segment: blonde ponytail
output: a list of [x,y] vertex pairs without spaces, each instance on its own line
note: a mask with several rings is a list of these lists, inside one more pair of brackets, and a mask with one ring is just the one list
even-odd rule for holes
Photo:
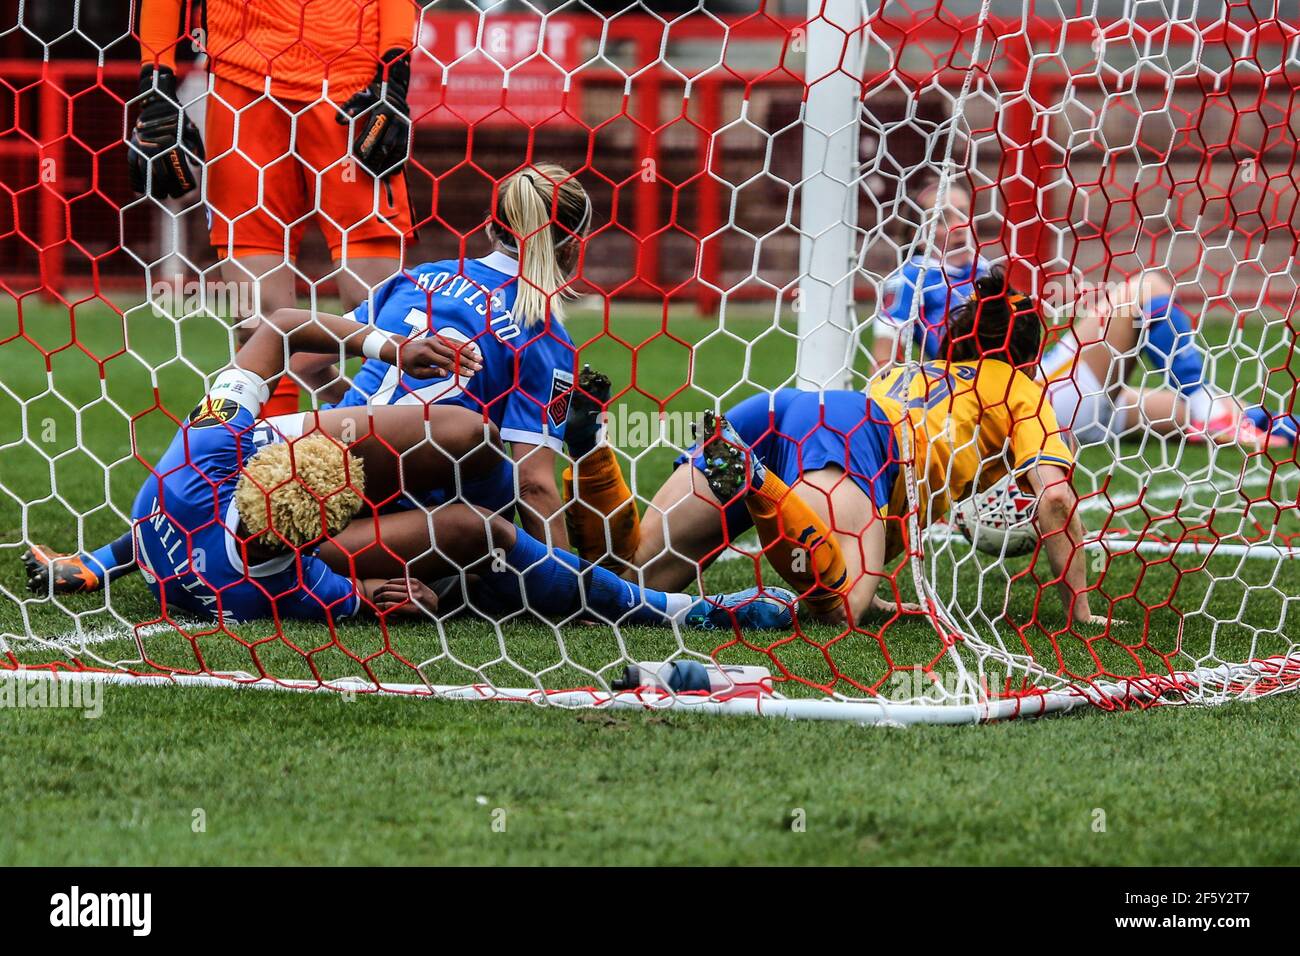
[[563,168],[553,164],[539,164],[514,175],[503,183],[499,193],[499,217],[509,228],[509,235],[498,235],[498,240],[519,253],[520,273],[513,311],[526,327],[544,321],[549,311],[560,322],[564,317],[563,298],[570,294],[569,277],[560,264],[558,249],[580,239],[590,220],[590,203],[584,188]]

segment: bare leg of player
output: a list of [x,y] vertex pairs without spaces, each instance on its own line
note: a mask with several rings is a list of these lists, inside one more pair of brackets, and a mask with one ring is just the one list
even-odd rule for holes
[[[646,586],[674,591],[688,586],[719,554],[724,542],[722,507],[696,468],[679,466],[656,494],[641,521],[641,540],[634,563],[642,570]],[[833,466],[804,474],[792,489],[833,532],[842,550],[851,587],[848,596],[848,613],[858,622],[870,611],[893,611],[892,603],[876,600],[884,562],[885,542],[884,523],[863,490]],[[843,624],[847,619],[842,605],[835,611],[814,617],[821,622]],[[862,529],[859,533],[839,529]]]
[[[732,500],[724,473],[747,470],[743,456],[729,465],[722,462],[736,456],[741,440],[732,432],[704,457],[716,457],[718,470],[712,477],[693,466],[677,468],[659,490],[636,526],[610,519],[630,502],[630,491],[622,480],[612,481],[602,472],[619,470],[614,456],[594,449],[598,407],[608,403],[608,379],[587,367],[579,381],[583,392],[575,395],[568,416],[570,452],[589,470],[581,485],[590,490],[592,479],[600,479],[596,494],[572,504],[586,509],[566,516],[577,525],[574,537],[589,560],[599,561],[607,533],[612,534],[620,575],[654,588],[675,591],[686,587],[719,556],[727,542],[722,501]],[[769,550],[768,556],[800,593],[808,594],[803,612],[812,619],[839,622],[858,619],[872,608],[886,549],[883,524],[866,494],[839,469],[826,468],[813,473],[790,489],[770,474],[762,480],[767,496],[747,497],[744,503]],[[808,566],[795,564],[810,555],[788,529],[797,526],[820,541],[835,537],[834,546],[816,546]],[[838,526],[854,529],[844,544],[856,560],[839,559],[840,543],[828,517],[834,512],[847,523]],[[600,394],[585,395],[599,383]],[[893,610],[882,601],[875,610]]]
[[[1080,345],[1078,359],[1106,388],[1121,419],[1117,424],[1117,431],[1124,434],[1135,423],[1158,435],[1182,434],[1189,424],[1189,411],[1186,401],[1172,389],[1135,389],[1126,384],[1137,365],[1139,332],[1143,318],[1140,303],[1154,296],[1170,294],[1168,284],[1153,274],[1127,284],[1104,316],[1094,313],[1079,317],[1074,326],[1074,334]],[[1214,436],[1214,441],[1232,444],[1234,436],[1231,431]]]
[[[633,562],[634,568],[641,570],[646,586],[662,590],[679,590],[688,586],[720,553],[724,540],[722,508],[697,469],[688,465],[677,467],[654,496],[641,520],[640,539]],[[631,579],[638,578],[634,569],[623,575]]]
[[220,269],[223,282],[237,284],[236,288],[255,288],[256,294],[250,297],[240,295],[235,297],[240,309],[236,331],[237,346],[246,342],[261,317],[268,316],[281,309],[294,307],[296,303],[295,274],[281,255],[266,254],[223,259]]
[[[851,583],[848,595],[848,614],[853,622],[860,622],[872,611],[892,612],[895,608],[892,602],[877,601],[877,594],[882,577],[885,553],[885,523],[864,491],[846,476],[841,468],[832,466],[803,474],[791,490],[811,508],[833,533],[843,555],[847,578]],[[847,619],[841,606],[834,611],[818,615],[818,619],[828,623],[845,623]]]
[[1141,314],[1135,302],[1121,302],[1112,304],[1107,315],[1103,316],[1094,312],[1078,318],[1074,325],[1074,335],[1080,346],[1078,356],[1079,363],[1087,367],[1116,399],[1136,365],[1138,336]]
[[[1184,434],[1191,422],[1190,408],[1185,398],[1177,392],[1169,388],[1135,389],[1126,384],[1136,365],[1139,333],[1144,318],[1143,305],[1156,297],[1172,295],[1172,286],[1157,274],[1148,274],[1128,283],[1106,320],[1104,341],[1081,349],[1080,358],[1100,380],[1117,389],[1114,393],[1115,404],[1121,415],[1135,418],[1144,429],[1163,436]],[[1234,444],[1238,437],[1235,429],[1225,429],[1209,435],[1212,441],[1221,444]],[[1233,419],[1240,421],[1244,409],[1235,399],[1225,397],[1219,400]]]
[[428,511],[415,509],[356,519],[342,532],[321,546],[320,555],[335,571],[362,579],[391,579],[409,576],[427,582],[464,571],[472,573],[474,565],[485,558],[493,547],[506,548],[513,542],[513,526],[506,520],[462,503],[453,502]]
[[334,266],[338,270],[335,276],[344,310],[350,311],[366,300],[371,290],[379,286],[399,271],[401,263],[396,258],[386,257],[348,257],[345,262],[335,261]]
[[[1114,380],[1124,386],[1117,397],[1117,406],[1124,414],[1135,414],[1141,427],[1159,435],[1187,435],[1189,427],[1197,428],[1191,436],[1222,445],[1238,444],[1254,449],[1269,441],[1268,434],[1252,427],[1243,404],[1233,396],[1217,394],[1205,413],[1209,420],[1197,426],[1191,405],[1183,393],[1168,388],[1132,389],[1125,384],[1135,364],[1140,326],[1148,320],[1146,311],[1153,300],[1174,295],[1174,286],[1159,273],[1148,273],[1129,281],[1120,294],[1121,299],[1107,323],[1106,338],[1114,353],[1126,356],[1127,360]],[[1088,362],[1095,372],[1106,356],[1091,353],[1084,357],[1081,352],[1081,360]]]
[[1186,404],[1174,391],[1166,389],[1135,389],[1126,386],[1121,391],[1117,406],[1125,413],[1135,410],[1140,424],[1146,429],[1158,435],[1180,434],[1189,422]]
[[1130,284],[1121,295],[1126,299],[1112,305],[1104,318],[1095,313],[1081,317],[1074,326],[1074,334],[1081,345],[1078,358],[1080,365],[1088,368],[1096,379],[1104,384],[1120,420],[1116,422],[1116,430],[1122,434],[1128,431],[1135,417],[1146,428],[1160,435],[1178,433],[1187,423],[1186,406],[1172,390],[1136,390],[1125,384],[1136,366],[1138,339],[1141,316],[1136,297],[1140,294],[1137,284]]

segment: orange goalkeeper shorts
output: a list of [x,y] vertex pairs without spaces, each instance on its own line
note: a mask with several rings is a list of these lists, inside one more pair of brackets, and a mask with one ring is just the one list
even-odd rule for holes
[[325,100],[311,105],[278,100],[216,76],[206,103],[206,189],[211,243],[221,258],[268,254],[296,258],[306,222],[316,221],[334,258],[400,257],[402,240],[411,236],[412,220],[405,177],[401,171],[379,181],[350,157],[349,127],[336,123],[337,108]]

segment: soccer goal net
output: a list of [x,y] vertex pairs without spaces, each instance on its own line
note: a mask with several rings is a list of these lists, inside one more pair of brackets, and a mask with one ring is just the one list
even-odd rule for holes
[[[16,6],[0,24],[0,322],[0,648],[7,679],[211,685],[880,721],[956,723],[1071,710],[1247,700],[1296,688],[1300,669],[1292,605],[1300,596],[1300,491],[1295,428],[1300,35],[1295,4],[1114,0],[1074,3],[764,0],[758,4],[411,3],[414,31],[403,45],[411,154],[400,170],[375,177],[329,129],[356,131],[330,78],[346,67],[391,87],[378,0],[348,3],[369,46],[329,60],[340,27],[304,19],[272,56],[239,30],[285,32],[211,1],[181,4],[162,111],[198,185],[175,199],[133,189],[126,145],[155,86],[141,88],[140,4]],[[419,555],[384,538],[381,501],[353,520],[378,527],[375,545],[439,595],[437,604],[377,605],[366,590],[306,619],[225,613],[239,585],[206,566],[198,535],[217,526],[254,586],[248,529],[219,507],[175,538],[186,576],[215,597],[208,616],[159,599],[159,569],[129,537],[130,566],[114,574],[87,558],[139,525],[172,520],[165,497],[140,511],[140,490],[170,467],[201,471],[180,434],[241,341],[235,325],[267,320],[271,302],[330,315],[380,315],[392,286],[373,264],[391,254],[397,279],[425,291],[428,308],[397,317],[412,338],[440,330],[437,296],[476,262],[516,253],[527,236],[503,237],[503,182],[550,163],[586,191],[583,219],[560,223],[576,250],[564,313],[510,344],[494,324],[499,289],[484,289],[484,327],[456,339],[518,350],[531,335],[572,346],[538,385],[521,371],[475,405],[463,381],[392,404],[469,407],[501,427],[511,500],[473,501],[476,482],[452,474],[436,498],[404,503],[432,532]],[[749,629],[735,607],[710,606],[702,621],[551,607],[495,549],[465,560],[433,514],[467,500],[558,550],[580,550],[627,584],[701,596],[793,587],[792,619],[773,630]],[[784,478],[812,524],[710,490],[702,413],[725,414],[744,440],[738,459]],[[561,473],[577,457],[560,438],[571,406],[593,400],[632,504],[604,513]],[[403,387],[396,372],[359,407],[358,442],[385,443],[415,483],[419,457],[365,416]],[[520,577],[518,607],[476,593],[488,568]],[[338,396],[295,366],[308,420]],[[344,579],[361,577],[355,552],[310,557]],[[534,406],[535,430],[492,415],[510,404]],[[584,365],[609,377],[609,400],[585,386]],[[306,557],[282,555],[308,590]],[[430,292],[426,262],[451,262]],[[362,375],[357,360],[340,364],[344,385]],[[205,143],[185,141],[178,106]],[[239,476],[200,474],[214,491]],[[592,598],[592,572],[581,572],[580,601]],[[287,437],[263,425],[259,448]],[[800,425],[780,417],[812,402]]]

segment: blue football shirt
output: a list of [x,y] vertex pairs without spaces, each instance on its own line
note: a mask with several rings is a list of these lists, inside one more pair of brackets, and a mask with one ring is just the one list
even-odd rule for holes
[[546,446],[562,451],[565,416],[574,380],[575,348],[563,325],[552,317],[528,326],[512,314],[519,279],[517,261],[500,251],[483,258],[428,263],[404,271],[378,288],[371,299],[349,314],[352,318],[403,338],[435,334],[451,340],[472,343],[482,358],[484,368],[475,375],[431,380],[409,377],[382,360],[368,359],[353,379],[353,385],[337,405],[436,403],[456,404],[485,413],[496,424],[504,441]]
[[989,274],[990,264],[982,257],[977,257],[967,266],[955,266],[932,257],[914,256],[885,280],[882,293],[882,306],[876,319],[881,324],[900,331],[910,318],[913,300],[919,289],[921,294],[914,334],[916,344],[922,348],[924,358],[937,358],[949,316],[973,294],[975,280]]
[[238,528],[240,520],[233,500],[241,466],[265,445],[277,439],[270,424],[256,419],[261,403],[251,395],[232,397],[215,386],[183,424],[137,494],[132,513],[138,560],[146,582],[166,614],[182,613],[229,624],[265,618],[288,618],[321,621],[345,618],[357,612],[361,601],[351,578],[334,573],[315,552],[289,552],[257,565],[247,566]]

